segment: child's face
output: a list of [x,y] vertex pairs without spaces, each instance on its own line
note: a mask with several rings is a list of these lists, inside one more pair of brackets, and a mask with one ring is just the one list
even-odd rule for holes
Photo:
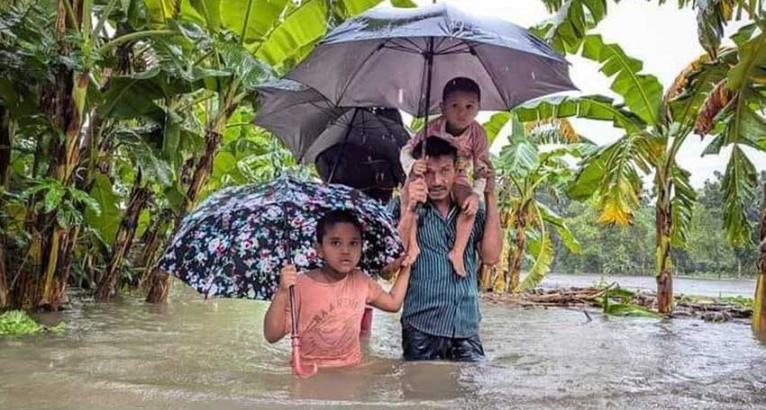
[[350,223],[339,223],[326,227],[326,231],[319,246],[319,253],[329,267],[339,273],[348,273],[354,270],[357,266],[361,258],[362,248],[362,241],[361,234],[357,227]]
[[478,97],[475,93],[460,91],[454,91],[448,95],[446,99],[442,102],[442,111],[448,124],[454,129],[463,130],[469,126],[473,122],[477,115],[480,108]]

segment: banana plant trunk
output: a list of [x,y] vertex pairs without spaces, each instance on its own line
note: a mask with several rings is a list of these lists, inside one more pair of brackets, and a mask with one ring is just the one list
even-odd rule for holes
[[163,244],[163,240],[170,226],[171,218],[167,216],[167,212],[161,212],[158,218],[152,222],[151,226],[145,233],[141,241],[144,246],[143,250],[136,264],[143,269],[142,276],[140,281],[140,285],[146,292],[150,291],[148,286],[152,269],[152,264],[157,256],[157,252]]
[[[203,186],[212,171],[214,157],[222,139],[222,132],[225,126],[228,117],[219,120],[215,128],[209,129],[206,133],[206,146],[203,154],[197,163],[191,179],[187,193],[182,204],[181,209],[176,218],[171,238],[180,225],[181,220],[193,207]],[[166,272],[162,272],[158,269],[152,268],[146,283],[148,290],[146,300],[149,303],[165,303],[169,294],[170,286],[170,277]]]
[[672,208],[669,196],[668,194],[669,190],[661,190],[657,200],[655,220],[656,234],[656,272],[657,294],[657,308],[659,313],[664,314],[670,314],[673,310],[673,269],[671,256],[672,244],[671,246],[672,224]]
[[[61,268],[60,256],[68,251],[70,234],[68,229],[58,225],[55,212],[37,214],[34,209],[36,201],[30,201],[27,214],[34,222],[28,231],[30,235],[29,246],[25,254],[27,258],[13,291],[12,305],[29,310],[42,308],[56,311],[66,300],[66,279]],[[41,104],[55,132],[59,132],[64,137],[51,139],[48,172],[48,177],[57,181],[65,186],[71,186],[72,182],[71,176],[78,162],[81,143],[84,105],[89,82],[89,75],[88,71],[76,72],[61,64],[56,73],[54,81],[49,84],[44,94]],[[64,40],[72,28],[68,23],[66,2],[68,3],[78,24],[82,19],[83,12],[81,2],[74,0],[60,0],[55,26],[57,36],[60,41],[60,54],[66,55],[70,52]]]
[[482,264],[480,271],[479,284],[480,290],[483,292],[489,291],[492,289],[492,285],[491,280],[493,276],[496,267],[493,265]]
[[[0,188],[5,188],[7,191],[10,174],[11,146],[11,125],[8,111],[4,107],[0,106]],[[10,306],[10,297],[7,267],[5,256],[5,228],[0,221],[0,229],[4,230],[0,234],[0,311]]]
[[5,241],[4,237],[0,236],[0,311],[4,310],[10,306],[10,294],[8,286],[8,275],[6,270],[5,251]]
[[150,190],[142,184],[140,171],[134,183],[126,210],[115,237],[112,250],[110,261],[105,272],[100,279],[97,286],[96,295],[96,301],[105,302],[109,301],[116,292],[116,286],[118,281],[119,271],[123,264],[124,257],[128,253],[134,239],[140,213],[144,208],[151,194]]
[[10,174],[11,154],[11,142],[12,126],[9,113],[4,107],[0,106],[0,187],[7,188],[8,186]]
[[509,253],[508,266],[506,281],[507,286],[506,291],[511,293],[520,285],[520,276],[526,241],[527,211],[528,207],[527,203],[523,203],[519,208],[513,218],[514,234],[514,238],[512,247]]
[[758,273],[753,309],[752,329],[757,338],[766,343],[766,182],[763,186],[764,209],[762,211],[760,224],[759,247]]

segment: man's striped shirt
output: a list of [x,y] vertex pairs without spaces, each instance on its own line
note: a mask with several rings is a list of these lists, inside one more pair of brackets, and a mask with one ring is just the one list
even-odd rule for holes
[[[482,205],[477,212],[474,224],[464,256],[467,277],[461,278],[455,273],[448,258],[448,254],[454,245],[457,217],[460,211],[454,204],[444,219],[438,209],[427,202],[418,212],[417,238],[421,253],[413,266],[405,299],[401,320],[403,325],[409,325],[422,332],[437,336],[460,338],[465,338],[478,335],[481,316],[479,311],[477,278],[478,272],[477,249],[483,235],[485,219],[485,210]],[[388,207],[396,221],[400,216],[400,200],[395,198]]]

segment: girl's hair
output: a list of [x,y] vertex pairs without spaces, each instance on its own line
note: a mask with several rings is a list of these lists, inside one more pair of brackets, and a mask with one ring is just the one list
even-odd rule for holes
[[337,224],[344,223],[349,223],[355,226],[359,230],[360,234],[363,230],[362,226],[352,211],[348,210],[334,210],[326,213],[318,222],[316,230],[316,235],[318,243],[321,243],[328,229]]

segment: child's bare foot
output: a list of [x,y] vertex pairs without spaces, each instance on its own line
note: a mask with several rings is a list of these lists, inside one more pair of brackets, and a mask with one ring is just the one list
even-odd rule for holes
[[466,277],[466,272],[463,259],[458,253],[453,250],[448,253],[448,257],[457,275],[461,277]]

